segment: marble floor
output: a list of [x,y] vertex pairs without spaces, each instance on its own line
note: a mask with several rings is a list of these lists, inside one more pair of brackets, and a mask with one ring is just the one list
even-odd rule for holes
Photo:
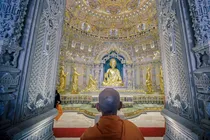
[[[78,114],[75,112],[65,112],[58,121],[55,121],[54,126],[56,128],[84,128],[89,127],[94,125],[94,119],[87,118],[87,117],[82,114]],[[159,113],[161,112],[148,112],[145,114],[143,114],[135,118],[129,120],[135,124],[139,127],[164,127],[165,123],[164,117]]]
[[[82,114],[78,114],[75,112],[65,112],[58,121],[55,121],[54,126],[56,128],[84,128],[89,127],[94,125],[94,119],[87,118],[87,117]],[[141,115],[135,118],[129,120],[135,124],[139,127],[164,127],[165,123],[165,121],[163,117],[160,113],[161,112],[148,112],[146,113]],[[146,137],[145,140],[163,140],[163,138],[161,137]],[[56,140],[79,140],[79,138],[56,138]]]
[[[146,137],[145,140],[163,140],[163,138],[161,137]],[[56,138],[56,140],[80,140],[80,138]]]

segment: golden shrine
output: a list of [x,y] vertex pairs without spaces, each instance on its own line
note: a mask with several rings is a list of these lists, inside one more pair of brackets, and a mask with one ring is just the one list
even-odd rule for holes
[[[60,67],[64,66],[64,70],[61,68],[61,73],[58,79],[61,91],[61,98],[63,102],[63,109],[69,111],[76,111],[90,117],[94,117],[95,114],[98,113],[94,107],[98,100],[98,95],[100,91],[107,87],[112,87],[119,91],[123,105],[123,111],[126,117],[132,117],[140,114],[146,111],[158,111],[162,109],[164,102],[163,75],[160,60],[160,48],[157,28],[156,7],[156,2],[152,0],[129,0],[125,1],[117,0],[86,0],[73,1],[67,1],[67,8],[65,16],[61,52]],[[61,86],[66,82],[66,86]],[[150,13],[146,15],[142,13]]]

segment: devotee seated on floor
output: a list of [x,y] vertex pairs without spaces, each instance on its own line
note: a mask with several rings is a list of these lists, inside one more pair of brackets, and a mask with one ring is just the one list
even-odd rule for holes
[[144,140],[144,138],[139,129],[131,122],[127,120],[123,120],[118,117],[117,114],[117,110],[120,110],[122,106],[122,102],[120,102],[120,98],[119,93],[115,90],[111,88],[106,88],[100,93],[99,98],[99,103],[95,104],[98,111],[102,112],[102,116],[99,121],[99,122],[94,125],[94,126],[87,129],[83,134],[80,139],[83,140]]

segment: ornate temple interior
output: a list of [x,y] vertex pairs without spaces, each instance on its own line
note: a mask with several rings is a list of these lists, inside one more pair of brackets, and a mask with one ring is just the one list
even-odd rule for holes
[[[93,0],[83,1],[67,0],[61,45],[59,64],[57,89],[61,95],[61,99],[64,103],[63,106],[64,110],[71,111],[77,105],[84,114],[94,118],[97,112],[96,108],[93,107],[97,100],[99,94],[104,88],[111,87],[115,88],[120,92],[124,107],[123,112],[126,113],[126,117],[132,117],[137,116],[146,111],[159,111],[163,109],[164,99],[164,90],[162,68],[160,57],[160,46],[158,34],[158,24],[156,2],[155,0],[151,0],[141,1],[137,0],[131,1],[97,1]],[[87,108],[83,111],[83,107]]]
[[210,10],[210,0],[97,0],[1,0],[0,5],[0,139],[5,140],[33,139],[50,140],[79,140],[86,129],[96,124],[102,115],[97,109],[96,105],[99,101],[99,95],[105,88],[113,88],[119,92],[122,108],[116,113],[119,117],[130,121],[137,126],[146,140],[210,140]]

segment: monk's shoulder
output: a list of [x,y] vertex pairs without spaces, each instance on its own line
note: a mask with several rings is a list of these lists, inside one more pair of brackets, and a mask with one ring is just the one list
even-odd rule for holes
[[124,120],[125,132],[127,134],[125,134],[128,140],[130,140],[132,136],[132,140],[133,139],[144,140],[144,138],[141,132],[137,126],[131,122],[127,120]]
[[94,138],[99,136],[100,135],[100,131],[97,129],[96,125],[92,127],[90,127],[87,129],[85,131],[81,137],[82,140],[85,140],[94,139]]
[[126,127],[129,127],[134,129],[138,129],[136,125],[130,121],[126,120],[123,120]]

